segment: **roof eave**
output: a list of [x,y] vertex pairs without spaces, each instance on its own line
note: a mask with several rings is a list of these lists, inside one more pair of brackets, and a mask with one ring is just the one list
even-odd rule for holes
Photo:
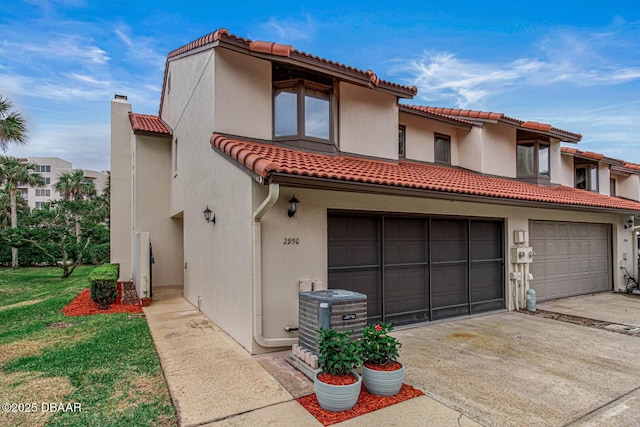
[[402,112],[426,118],[432,120],[447,124],[453,126],[457,128],[468,130],[472,129],[474,125],[472,121],[464,120],[437,114],[435,114],[425,111],[413,108],[400,104],[398,109]]
[[640,210],[617,209],[593,206],[541,202],[519,199],[502,198],[468,194],[438,191],[404,187],[398,187],[371,183],[337,180],[328,178],[294,175],[276,172],[271,172],[263,183],[274,183],[292,187],[366,193],[440,199],[468,202],[484,203],[500,205],[576,211],[608,213],[631,215],[640,215]]

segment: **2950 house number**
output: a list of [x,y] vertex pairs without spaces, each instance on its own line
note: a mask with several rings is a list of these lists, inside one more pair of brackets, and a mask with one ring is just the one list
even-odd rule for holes
[[283,244],[286,245],[297,245],[300,243],[300,239],[297,237],[285,237],[283,241]]

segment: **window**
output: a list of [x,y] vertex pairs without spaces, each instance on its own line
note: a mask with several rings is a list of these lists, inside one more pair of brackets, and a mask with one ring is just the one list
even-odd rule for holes
[[174,179],[177,175],[178,167],[178,141],[177,137],[174,141],[173,148],[173,161]]
[[597,165],[580,165],[575,167],[575,188],[591,191],[598,192],[598,169]]
[[328,144],[332,143],[334,134],[332,114],[334,110],[332,106],[333,98],[332,80],[328,78],[307,71],[288,68],[274,64],[273,74],[274,78],[274,96],[273,100],[274,116],[273,121],[274,127],[274,139],[281,141],[300,141],[299,146],[303,140]]
[[50,185],[51,181],[51,178],[50,177],[46,177],[44,178],[45,184],[46,185]]
[[36,165],[35,172],[38,173],[50,172],[51,165]]
[[443,135],[439,134],[435,134],[434,147],[434,155],[435,163],[451,164],[450,153],[450,136]]
[[610,178],[610,196],[617,196],[616,183],[616,179],[614,178]]
[[276,88],[274,99],[274,119],[275,123],[274,130],[276,138],[283,137],[314,138],[326,140],[331,140],[330,111],[330,104],[331,90],[312,86],[301,80],[291,86]]
[[517,177],[526,179],[533,182],[540,183],[548,183],[550,179],[550,150],[548,144],[540,141],[523,141],[518,143],[517,148]]
[[40,209],[42,205],[42,202],[35,202],[35,209]]
[[36,189],[36,196],[41,197],[49,197],[50,195],[50,190],[48,189]]
[[398,134],[398,154],[400,158],[404,158],[406,155],[406,127],[403,125],[399,125]]

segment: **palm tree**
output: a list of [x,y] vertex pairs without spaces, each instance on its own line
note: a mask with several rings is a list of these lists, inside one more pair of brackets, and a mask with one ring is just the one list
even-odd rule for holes
[[[0,181],[5,182],[5,191],[9,192],[10,201],[11,229],[17,228],[17,186],[26,186],[32,187],[44,185],[44,180],[42,176],[35,172],[37,165],[32,162],[23,162],[14,157],[4,156],[0,156]],[[18,268],[18,249],[12,246],[12,268]]]
[[[11,223],[11,213],[10,194],[2,189],[0,187],[0,228],[5,228],[10,227]],[[18,212],[23,211],[28,207],[26,200],[22,197],[20,193],[16,193],[16,203]]]
[[81,224],[80,222],[81,216],[78,211],[80,207],[78,203],[82,201],[87,197],[96,196],[96,189],[93,182],[85,180],[83,170],[78,169],[73,171],[65,172],[58,176],[58,180],[52,187],[61,195],[64,200],[74,202],[75,218],[75,231],[77,244],[81,242]]
[[93,181],[85,181],[83,170],[78,169],[60,174],[58,177],[58,181],[52,187],[66,200],[79,201],[84,200],[85,196],[92,196],[96,194],[96,189]]
[[6,152],[7,147],[10,142],[21,144],[26,144],[26,133],[27,133],[25,120],[20,113],[13,110],[13,105],[8,99],[3,97],[0,94],[0,148],[2,152]]

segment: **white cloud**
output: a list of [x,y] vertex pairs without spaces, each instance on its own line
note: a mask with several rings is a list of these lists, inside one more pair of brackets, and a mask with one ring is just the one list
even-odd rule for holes
[[273,17],[268,20],[263,26],[267,33],[274,33],[276,37],[268,37],[269,40],[276,41],[285,41],[291,43],[298,41],[309,41],[313,36],[315,24],[311,16],[305,13],[302,20],[290,19],[277,19]]
[[107,64],[110,59],[106,51],[94,45],[91,40],[85,39],[80,36],[72,35],[60,35],[56,36],[47,36],[43,43],[32,43],[17,41],[16,42],[5,40],[0,44],[0,55],[11,58],[11,62],[41,61],[44,59],[65,62],[77,62],[83,64],[92,64],[103,65]]

